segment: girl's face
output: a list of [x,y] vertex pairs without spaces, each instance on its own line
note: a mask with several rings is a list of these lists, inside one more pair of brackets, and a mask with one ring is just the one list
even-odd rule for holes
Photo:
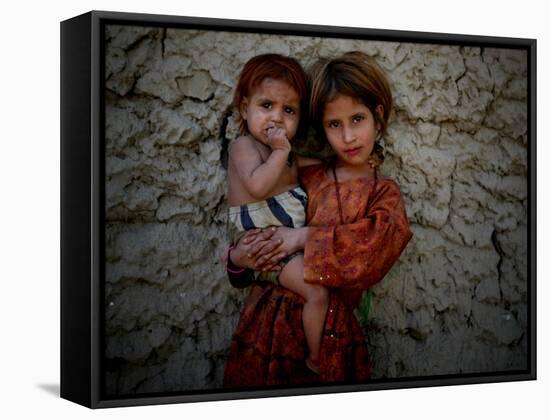
[[[350,166],[357,170],[368,169],[369,165],[368,161],[374,146],[379,125],[376,121],[371,111],[360,101],[349,96],[337,95],[334,99],[326,104],[323,115],[323,126],[326,137],[337,156],[338,164],[342,166]],[[382,109],[380,104],[375,111],[381,113]]]
[[249,96],[244,98],[241,107],[240,111],[242,118],[246,121],[249,133],[256,139],[267,145],[268,143],[267,132],[269,128],[277,127],[285,129],[288,139],[292,140],[296,134],[300,119],[300,98],[294,88],[284,81],[268,78],[266,78],[253,90]]

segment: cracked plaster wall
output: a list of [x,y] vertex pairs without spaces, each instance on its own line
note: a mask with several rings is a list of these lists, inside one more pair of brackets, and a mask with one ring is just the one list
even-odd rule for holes
[[294,56],[306,67],[322,56],[333,56],[349,50],[360,50],[375,56],[391,80],[396,104],[385,141],[386,159],[382,171],[400,183],[414,236],[398,263],[374,290],[370,319],[366,327],[374,366],[373,377],[400,377],[526,369],[527,279],[527,59],[525,51],[414,44],[134,27],[108,26],[106,33],[106,287],[105,292],[106,338],[106,387],[107,395],[220,388],[222,381],[224,361],[246,292],[231,288],[219,260],[226,246],[226,172],[221,163],[223,144],[219,127],[228,124],[227,139],[235,136],[235,123],[227,114],[238,74],[246,60],[259,53],[274,52]]

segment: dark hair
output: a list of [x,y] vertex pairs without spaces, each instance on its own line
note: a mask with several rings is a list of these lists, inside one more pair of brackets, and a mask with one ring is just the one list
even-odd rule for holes
[[[385,134],[390,113],[392,109],[392,96],[389,82],[383,71],[373,58],[361,52],[355,51],[346,53],[332,60],[321,60],[314,65],[310,72],[311,91],[310,96],[310,118],[318,136],[326,144],[326,138],[322,124],[324,110],[327,103],[331,101],[338,95],[350,96],[360,101],[370,110],[380,127],[379,138]],[[383,111],[381,117],[376,110],[377,105],[382,105]]]
[[260,85],[264,79],[269,78],[286,82],[294,89],[300,98],[300,119],[297,131],[297,137],[305,135],[307,124],[308,99],[307,80],[304,69],[295,59],[277,54],[264,54],[253,57],[246,63],[240,75],[235,91],[233,100],[233,104],[238,112],[239,127],[242,133],[246,132],[246,121],[241,118],[240,109],[244,98],[250,96],[254,88]]

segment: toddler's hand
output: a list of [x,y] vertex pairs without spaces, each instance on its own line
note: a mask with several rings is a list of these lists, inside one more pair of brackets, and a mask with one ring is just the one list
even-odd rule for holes
[[285,129],[281,127],[272,127],[267,129],[267,135],[268,143],[269,147],[273,150],[281,150],[290,152],[291,146],[287,136],[287,133]]

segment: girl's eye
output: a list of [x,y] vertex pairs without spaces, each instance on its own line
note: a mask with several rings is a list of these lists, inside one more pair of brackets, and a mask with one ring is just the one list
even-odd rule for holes
[[287,107],[286,109],[285,107],[285,112],[287,112],[289,114],[295,114],[295,110],[293,108],[289,107]]
[[270,102],[266,102],[261,105],[261,106],[266,109],[270,109],[272,105]]
[[352,120],[355,123],[357,123],[363,120],[365,118],[362,116],[357,115],[359,116],[354,116]]
[[337,128],[339,126],[338,122],[334,121],[332,121],[328,123],[328,127],[331,128]]

